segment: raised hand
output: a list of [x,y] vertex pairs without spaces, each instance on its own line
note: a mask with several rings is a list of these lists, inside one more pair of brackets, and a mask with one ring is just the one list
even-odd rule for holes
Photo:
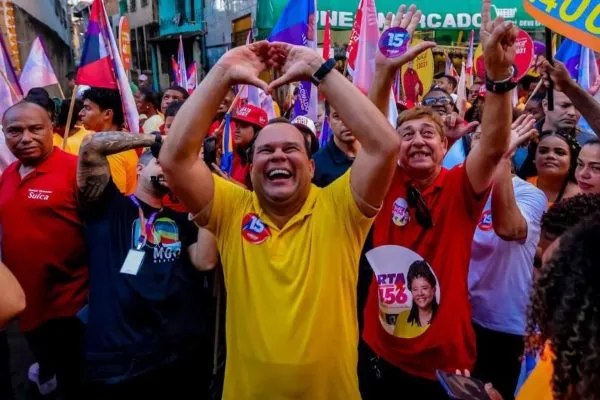
[[315,51],[307,47],[293,45],[281,42],[272,42],[270,46],[268,54],[269,58],[269,65],[282,72],[282,76],[272,82],[268,87],[268,92],[272,92],[276,88],[288,83],[307,80],[317,71],[324,62],[324,59]]
[[459,139],[462,137],[475,131],[479,123],[475,121],[467,124],[463,123],[466,122],[455,112],[450,114],[442,116],[442,120],[444,124],[446,137],[455,140]]
[[[395,16],[393,13],[388,13],[384,25],[384,31],[391,27],[400,27],[406,29],[412,39],[412,37],[420,21],[422,14],[421,10],[417,10],[414,4],[407,9],[405,5],[401,5],[398,10]],[[395,58],[386,58],[378,48],[375,61],[378,68],[390,69],[395,72],[405,64],[415,59],[418,55],[427,50],[436,46],[436,42],[422,42],[414,46],[410,46],[404,54]]]
[[517,118],[511,127],[511,134],[509,148],[505,154],[505,158],[512,158],[518,147],[521,147],[537,133],[535,126],[536,120],[531,114],[523,114]]
[[516,54],[515,41],[517,36],[518,30],[511,22],[505,22],[501,16],[492,21],[491,18],[491,0],[483,0],[482,7],[482,23],[480,33],[480,39],[482,44],[486,71],[489,78],[495,81],[503,81],[511,76],[510,70],[514,63]]
[[539,64],[539,69],[544,79],[544,83],[546,87],[550,87],[549,86],[550,79],[554,84],[554,88],[559,91],[563,92],[571,85],[575,84],[564,64],[557,60],[554,60],[553,66],[546,58],[541,57]]
[[238,84],[250,84],[265,90],[267,89],[268,85],[258,77],[260,73],[268,68],[270,64],[269,57],[269,43],[266,41],[260,41],[244,46],[236,47],[224,54],[217,64],[221,66],[225,69],[225,75],[229,85]]

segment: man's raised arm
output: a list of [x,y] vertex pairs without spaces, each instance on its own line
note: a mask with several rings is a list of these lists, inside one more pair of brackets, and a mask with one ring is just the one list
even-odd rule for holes
[[[485,109],[482,120],[482,134],[479,146],[471,151],[466,162],[466,169],[469,180],[475,193],[481,193],[490,187],[496,167],[509,148],[512,119],[512,109],[511,92],[498,93],[488,90],[486,94]],[[497,82],[504,81],[512,77],[514,72],[513,67],[516,52],[515,47],[517,29],[511,22],[506,22],[500,17],[493,21],[490,16],[491,0],[484,0],[482,8],[482,23],[480,35],[484,51],[485,66],[488,79]]]
[[194,215],[202,211],[206,218],[214,195],[214,182],[210,170],[199,157],[204,138],[222,100],[226,95],[232,84],[247,83],[266,89],[267,85],[257,77],[265,69],[269,44],[263,41],[236,48],[226,53],[211,70],[191,96],[184,104],[178,113],[169,132],[169,137],[161,150],[159,160],[173,192]]
[[[390,93],[396,73],[403,65],[413,60],[421,53],[437,45],[433,42],[422,42],[417,45],[409,47],[406,53],[396,58],[386,58],[378,49],[376,56],[376,69],[371,87],[369,91],[369,98],[382,113],[387,116]],[[406,5],[401,5],[398,10],[397,15],[388,12],[384,26],[384,31],[391,27],[400,27],[406,29],[411,38],[418,25],[422,14],[413,4],[407,11]]]
[[[361,212],[367,216],[374,216],[379,208],[388,189],[394,173],[395,160],[399,146],[399,141],[393,128],[382,114],[359,90],[336,70],[332,70],[320,83],[319,90],[324,93],[327,100],[340,115],[343,122],[353,133],[361,144],[361,148],[354,162],[351,174],[351,185],[354,198]],[[310,78],[320,67],[325,62],[315,51],[305,47],[293,46],[282,43],[273,43],[272,48],[274,60],[281,60],[282,77],[271,83],[270,90],[282,84]]]
[[96,200],[100,197],[110,180],[110,171],[107,156],[129,150],[138,148],[151,146],[156,140],[156,136],[149,134],[138,134],[116,131],[114,132],[99,132],[85,137],[81,145],[78,159],[77,180],[80,200],[84,202],[91,202]]

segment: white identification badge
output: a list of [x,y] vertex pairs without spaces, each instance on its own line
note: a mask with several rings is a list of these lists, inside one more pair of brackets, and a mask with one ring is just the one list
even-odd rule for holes
[[120,273],[132,275],[137,275],[140,268],[144,259],[145,253],[144,251],[135,249],[130,249],[120,271]]

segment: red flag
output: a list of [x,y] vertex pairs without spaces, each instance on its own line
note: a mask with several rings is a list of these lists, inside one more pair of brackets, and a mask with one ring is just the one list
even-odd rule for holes
[[173,71],[173,76],[175,84],[178,85],[181,80],[180,68],[179,65],[175,59],[174,55],[173,54],[171,57],[171,67]]
[[330,15],[328,10],[326,13],[326,15],[324,32],[323,51],[323,58],[326,60],[330,58],[331,58],[331,36]]
[[356,58],[358,47],[358,41],[360,32],[362,17],[363,0],[361,0],[358,7],[355,17],[352,30],[349,38],[349,42],[347,46],[347,68],[350,75],[353,75],[355,67]]

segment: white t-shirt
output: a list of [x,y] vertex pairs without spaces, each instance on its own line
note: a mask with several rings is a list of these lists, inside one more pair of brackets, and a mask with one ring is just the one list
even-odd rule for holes
[[491,212],[491,197],[493,193],[489,197],[474,235],[468,281],[469,287],[473,321],[482,327],[492,330],[517,335],[525,335],[526,317],[532,280],[533,261],[541,230],[540,223],[547,204],[547,198],[541,190],[517,177],[513,177],[513,187],[517,204],[527,222],[528,232],[525,243],[503,241],[494,231]]
[[464,163],[466,159],[465,149],[464,148],[463,139],[461,138],[454,143],[450,148],[446,154],[443,160],[442,164],[444,168],[451,169],[458,165]]

